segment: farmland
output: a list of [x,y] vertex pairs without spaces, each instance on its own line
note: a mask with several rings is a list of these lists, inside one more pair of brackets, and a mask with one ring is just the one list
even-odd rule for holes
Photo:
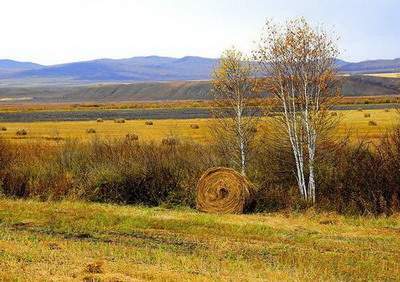
[[[209,142],[210,138],[209,126],[214,120],[207,118],[189,118],[183,119],[184,116],[209,115],[208,109],[196,109],[191,112],[186,109],[182,109],[182,111],[160,110],[156,111],[164,115],[164,119],[153,119],[153,125],[146,125],[144,120],[140,119],[134,120],[127,120],[123,123],[115,123],[115,121],[106,119],[102,122],[97,122],[96,117],[101,116],[101,111],[91,111],[91,120],[79,121],[66,121],[18,122],[1,122],[0,126],[5,127],[6,131],[1,131],[0,136],[6,139],[16,141],[58,141],[70,138],[84,140],[89,140],[96,136],[100,138],[123,138],[128,134],[134,133],[143,141],[154,141],[158,142],[162,139],[168,136],[173,136],[188,141],[196,141],[202,143]],[[359,138],[364,137],[373,139],[377,138],[397,124],[397,114],[396,110],[382,109],[386,105],[382,105],[381,109],[361,110],[351,110],[337,111],[341,117],[341,122],[337,132],[341,136],[350,133],[353,138]],[[16,132],[24,128],[28,134],[24,136],[17,136]],[[260,124],[262,126],[268,123],[268,118],[264,118]],[[117,117],[120,117],[119,111],[109,111]],[[79,116],[79,113],[69,112],[65,112],[71,116]],[[34,117],[42,112],[29,112]],[[170,118],[174,113],[178,113],[178,118]],[[94,129],[94,133],[87,133],[87,129]],[[376,122],[376,125],[369,125],[370,120]],[[191,125],[199,125],[198,129],[191,128]],[[130,110],[122,111],[122,118],[124,113]],[[61,112],[51,112],[57,115]]]
[[200,213],[190,209],[174,209],[121,206],[76,202],[51,202],[43,203],[30,200],[26,201],[1,199],[0,204],[0,276],[6,280],[47,280],[51,276],[53,280],[100,281],[121,281],[146,280],[165,281],[188,280],[196,281],[213,280],[242,280],[296,281],[369,280],[396,281],[400,275],[400,256],[398,249],[400,242],[400,221],[398,216],[383,218],[348,217],[310,211],[304,214],[294,214],[213,215]]

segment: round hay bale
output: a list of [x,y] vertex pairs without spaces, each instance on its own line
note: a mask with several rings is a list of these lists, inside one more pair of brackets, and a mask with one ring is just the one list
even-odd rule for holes
[[139,136],[133,133],[128,134],[126,136],[126,140],[133,141],[138,141],[139,137]]
[[171,137],[167,137],[167,138],[162,139],[162,145],[173,146],[175,146],[179,144],[179,140],[175,138]]
[[197,192],[196,205],[198,210],[210,213],[229,213],[240,214],[247,210],[247,209],[253,200],[255,192],[255,188],[246,177],[232,169],[223,167],[216,167],[208,170],[202,175],[197,184]]
[[117,123],[125,123],[125,119],[121,118],[117,118],[119,119],[115,119],[114,122]]
[[103,121],[103,119],[101,118],[97,118],[96,122],[97,120],[97,123],[102,123]]
[[199,129],[199,125],[197,124],[192,124],[189,126],[193,129]]
[[91,134],[97,133],[95,132],[97,131],[93,128],[88,128],[90,129],[86,129],[86,133]]
[[145,125],[151,125],[149,126],[153,125],[153,122],[151,121],[147,121],[146,120]]
[[28,131],[25,129],[21,129],[17,131],[16,134],[18,136],[24,136],[28,134]]

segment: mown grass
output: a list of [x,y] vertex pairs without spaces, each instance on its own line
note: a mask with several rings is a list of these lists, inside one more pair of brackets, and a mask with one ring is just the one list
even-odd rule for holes
[[43,202],[2,199],[0,203],[0,277],[5,280],[21,280],[42,281],[47,280],[110,281],[153,280],[171,281],[184,280],[200,281],[209,280],[245,281],[264,280],[346,281],[357,280],[396,281],[400,276],[400,219],[398,215],[387,218],[372,218],[346,217],[333,214],[318,214],[311,211],[305,214],[290,214],[216,215],[204,214],[188,209],[173,209],[121,206],[76,202]]
[[[180,139],[188,141],[195,141],[201,143],[210,143],[210,125],[213,119],[169,119],[167,120],[153,120],[153,125],[149,126],[145,124],[145,120],[127,120],[125,123],[117,124],[112,120],[106,120],[100,123],[95,120],[90,121],[48,122],[6,123],[0,123],[0,126],[7,128],[7,131],[0,132],[0,137],[15,141],[32,141],[36,140],[41,141],[58,142],[69,138],[83,140],[89,140],[95,136],[102,138],[122,138],[129,134],[136,134],[140,141],[154,141],[159,142],[167,136],[174,136]],[[387,110],[337,111],[342,118],[338,131],[338,135],[343,136],[350,132],[352,139],[364,138],[372,140],[377,139],[398,123],[398,114],[395,109]],[[16,136],[16,132],[21,129],[26,129],[29,133],[25,136]],[[372,120],[376,122],[378,126],[370,126],[368,122]],[[94,129],[97,134],[88,134],[87,129]],[[260,124],[262,126],[269,123],[266,117]],[[194,129],[190,126],[194,124],[198,125],[199,129]],[[370,118],[365,118],[366,113],[370,114]]]

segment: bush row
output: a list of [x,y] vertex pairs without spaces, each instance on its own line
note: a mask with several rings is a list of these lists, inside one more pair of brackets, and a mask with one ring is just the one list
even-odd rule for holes
[[[230,166],[229,159],[212,146],[181,142],[162,144],[136,142],[129,139],[111,141],[95,139],[91,142],[81,143],[71,140],[56,146],[42,143],[22,144],[11,144],[0,140],[0,194],[13,197],[32,198],[43,200],[78,199],[82,200],[128,204],[195,206],[196,183],[202,173],[210,167],[221,165]],[[318,161],[317,182],[317,209],[349,214],[390,214],[399,210],[400,188],[400,130],[396,130],[392,135],[384,137],[378,145],[362,143],[351,145],[345,143],[329,147]],[[255,208],[258,212],[283,210],[300,210],[307,206],[300,199],[293,170],[293,159],[290,151],[283,146],[273,146],[265,140],[255,147],[248,170],[248,176],[258,187]]]

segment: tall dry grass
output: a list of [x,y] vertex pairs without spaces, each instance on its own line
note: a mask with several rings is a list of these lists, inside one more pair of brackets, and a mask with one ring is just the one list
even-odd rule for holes
[[[34,198],[45,200],[73,199],[128,204],[163,205],[181,205],[194,207],[196,182],[204,171],[213,166],[230,166],[229,158],[212,145],[202,145],[180,141],[168,146],[160,144],[141,142],[127,138],[119,140],[103,140],[95,138],[90,142],[81,143],[75,140],[68,140],[64,143],[57,145],[47,143],[12,144],[0,139],[0,194],[11,197]],[[378,145],[363,143],[349,145],[344,142],[340,144],[323,144],[320,150],[325,152],[318,161],[317,182],[317,209],[348,214],[390,214],[400,210],[400,129],[384,137]],[[263,139],[255,148],[249,163],[248,176],[258,188],[254,211],[300,210],[307,208],[307,204],[300,199],[293,170],[293,156],[286,146],[277,146]]]

